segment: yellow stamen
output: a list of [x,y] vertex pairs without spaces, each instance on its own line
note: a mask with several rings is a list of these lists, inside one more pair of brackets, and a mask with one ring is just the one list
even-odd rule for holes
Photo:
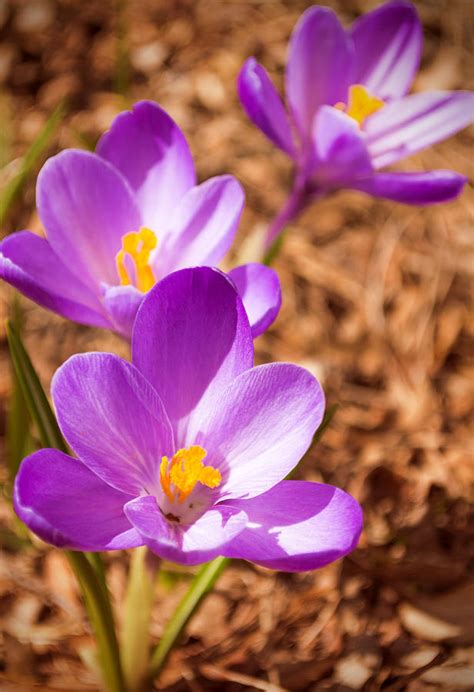
[[221,482],[221,473],[211,466],[205,466],[202,462],[208,453],[200,446],[192,446],[186,449],[177,450],[169,463],[168,457],[163,456],[160,466],[160,481],[163,490],[168,499],[172,502],[176,499],[181,503],[190,495],[198,482],[209,488],[214,488],[219,486]]
[[335,108],[343,111],[357,122],[361,128],[368,117],[382,108],[385,104],[383,100],[373,95],[362,85],[356,84],[349,87],[349,99],[347,105],[341,102],[335,104]]
[[135,264],[136,286],[140,291],[145,292],[151,289],[156,282],[152,269],[149,265],[150,255],[157,245],[157,239],[155,234],[148,228],[143,227],[137,232],[129,232],[122,237],[122,248],[117,254],[115,259],[121,285],[129,285],[133,282],[128,272],[125,262],[127,254]]

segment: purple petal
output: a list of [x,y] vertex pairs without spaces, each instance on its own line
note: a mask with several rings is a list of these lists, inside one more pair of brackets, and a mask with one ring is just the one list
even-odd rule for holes
[[337,109],[327,106],[322,106],[319,111],[315,120],[313,135],[314,147],[314,159],[311,167],[313,171],[313,179],[320,187],[344,186],[351,180],[370,175],[373,170],[364,135],[360,130],[356,121]]
[[110,129],[100,140],[97,149],[98,154],[108,160],[123,173],[135,192],[142,215],[144,224],[159,233],[169,222],[169,218],[185,193],[195,185],[195,172],[192,157],[187,143],[180,129],[167,113],[155,103],[148,101],[142,101],[135,104],[132,111],[124,111],[114,121]]
[[207,450],[210,463],[221,471],[223,481],[219,489],[219,496],[225,499],[233,497],[251,497],[261,494],[283,479],[297,464],[311,443],[314,433],[322,420],[324,409],[324,395],[317,380],[305,369],[291,364],[273,363],[254,368],[243,373],[227,387],[204,415],[195,416],[188,432],[187,445],[198,444]]
[[278,147],[293,157],[295,152],[291,130],[287,114],[280,97],[264,68],[252,57],[245,62],[238,76],[238,92],[241,103],[248,116],[259,129]]
[[378,173],[368,180],[358,181],[350,186],[374,196],[389,199],[407,204],[424,205],[446,202],[456,198],[461,192],[468,178],[448,170],[439,170],[421,173],[404,173],[400,172],[388,173]]
[[368,146],[375,168],[381,168],[445,139],[469,125],[474,119],[474,93],[461,91],[455,92],[445,92],[439,91],[413,94],[388,104],[369,119],[365,127],[368,137]]
[[37,203],[39,214],[44,225],[48,239],[55,253],[78,278],[96,290],[103,280],[111,285],[119,282],[114,258],[121,247],[121,238],[126,232],[138,230],[141,225],[141,218],[131,190],[124,178],[111,164],[92,153],[78,150],[66,150],[48,160],[40,172],[37,185]]
[[26,458],[22,463],[15,481],[14,496],[15,511],[22,521],[35,533],[47,542],[62,548],[92,551],[133,548],[143,544],[143,540],[127,519],[123,511],[124,505],[133,498],[107,485],[78,460],[54,449],[43,449]]
[[403,96],[408,90],[418,69],[422,51],[423,37],[422,27],[414,5],[408,2],[390,2],[364,15],[354,23],[351,33],[355,49],[355,83],[364,85],[374,94],[383,99],[397,98]]
[[0,277],[18,289],[25,295],[39,304],[72,320],[93,326],[110,328],[111,325],[97,295],[90,288],[80,281],[58,257],[52,249],[48,241],[28,231],[22,231],[13,234],[4,239],[0,245]]
[[107,287],[104,292],[103,303],[105,308],[109,314],[114,326],[115,331],[120,334],[128,340],[131,339],[132,330],[137,311],[145,295],[130,284],[126,286],[117,286]]
[[185,445],[183,439],[188,417],[203,399],[212,396],[253,365],[253,345],[249,323],[242,302],[230,280],[218,270],[206,267],[178,271],[168,276],[156,285],[147,295],[138,311],[132,338],[133,362],[156,389],[163,401],[175,431],[181,429],[176,441],[180,447]]
[[266,330],[276,318],[281,306],[281,287],[277,273],[269,267],[256,263],[252,263],[234,268],[228,274],[234,283],[242,299],[251,327],[252,335],[254,339]]
[[308,9],[298,21],[291,38],[286,75],[286,89],[287,99],[295,122],[304,141],[309,140],[314,116],[318,108],[323,104],[334,105],[338,102],[347,100],[348,88],[353,82],[353,53],[352,44],[334,12],[328,8],[315,6]]
[[356,548],[361,531],[363,518],[360,506],[350,495],[335,487],[323,484],[299,481],[283,481],[264,494],[250,500],[233,500],[223,504],[245,511],[248,516],[247,528],[238,535],[225,549],[225,556],[246,559],[268,568],[291,572],[317,569],[347,554]]
[[59,424],[67,441],[86,466],[106,482],[119,490],[136,495],[144,491],[152,492],[159,489],[159,467],[162,455],[173,455],[175,447],[170,424],[158,395],[135,367],[115,355],[99,353],[72,356],[56,373],[52,383],[52,394]]
[[245,201],[243,189],[236,179],[231,176],[224,175],[210,179],[188,191],[173,215],[170,228],[163,240],[162,248],[157,251],[156,259],[155,275],[162,277],[173,271],[195,265],[217,265],[231,246],[234,238]]
[[242,510],[220,506],[213,507],[192,524],[184,525],[167,521],[158,506],[154,497],[147,496],[134,499],[126,505],[125,510],[128,519],[136,528],[149,548],[163,558],[179,564],[193,565],[208,561],[221,554],[225,545],[244,529],[248,518]]

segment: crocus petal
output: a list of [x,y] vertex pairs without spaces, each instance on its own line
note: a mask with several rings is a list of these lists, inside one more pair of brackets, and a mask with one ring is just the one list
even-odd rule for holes
[[187,444],[197,444],[206,449],[211,464],[220,470],[222,477],[219,493],[220,498],[239,497],[251,497],[261,494],[283,479],[297,464],[311,443],[314,434],[323,417],[324,407],[324,395],[318,382],[307,370],[295,365],[283,363],[274,363],[257,367],[243,373],[223,391],[204,415],[194,417],[188,432]]
[[268,568],[291,572],[317,569],[345,555],[355,549],[362,529],[362,512],[358,503],[349,495],[337,488],[323,484],[300,481],[283,481],[264,494],[249,500],[232,500],[225,504],[245,511],[249,520],[246,528],[225,549],[224,554],[229,557],[246,559]]
[[188,191],[175,211],[170,228],[163,240],[162,250],[156,254],[155,276],[162,276],[173,271],[195,265],[217,265],[231,246],[238,226],[245,199],[243,189],[236,179],[227,174],[210,179]]
[[25,295],[39,304],[72,320],[94,326],[110,328],[111,325],[96,294],[76,277],[54,252],[47,240],[27,231],[13,233],[0,243],[0,277],[18,289]]
[[30,529],[48,543],[64,548],[92,551],[133,548],[144,544],[143,540],[124,515],[123,506],[133,498],[107,485],[78,460],[54,449],[43,449],[26,458],[22,463],[15,481],[14,496],[15,512]]
[[127,232],[137,230],[141,224],[141,218],[130,187],[118,170],[105,160],[92,153],[78,150],[66,150],[48,160],[40,172],[37,185],[37,207],[49,241],[55,253],[78,278],[96,290],[102,281],[112,284],[118,283],[118,276],[114,258],[121,247],[121,238]]
[[142,101],[135,104],[132,111],[123,112],[114,121],[109,131],[102,136],[97,148],[97,153],[112,163],[122,172],[135,192],[145,225],[158,232],[168,223],[172,212],[188,189],[195,185],[195,172],[192,157],[187,143],[180,129],[167,113],[155,103],[148,101]]
[[445,92],[439,91],[413,94],[389,103],[368,120],[365,128],[368,136],[368,146],[375,168],[384,167],[451,136],[474,121],[474,93],[461,91],[455,92]]
[[164,278],[148,293],[138,311],[132,338],[133,362],[153,385],[163,401],[175,431],[180,428],[181,432],[176,439],[180,446],[184,446],[182,439],[187,423],[187,418],[203,398],[212,397],[242,372],[253,366],[253,345],[249,323],[242,302],[230,280],[218,270],[206,267],[201,267],[176,272]]
[[240,101],[248,116],[275,145],[291,156],[295,153],[292,135],[288,117],[280,97],[264,68],[253,58],[249,58],[244,64],[239,74],[237,86]]
[[383,99],[397,98],[403,96],[408,90],[418,69],[422,51],[423,37],[422,27],[414,5],[408,2],[390,2],[360,17],[353,25],[351,33],[355,49],[355,69],[354,82],[365,85],[372,93]]
[[349,85],[353,83],[353,51],[352,44],[334,12],[328,8],[315,6],[308,9],[302,16],[296,26],[291,39],[286,74],[286,94],[293,117],[304,141],[309,140],[314,115],[319,107],[324,104],[334,105],[338,102],[346,102]]
[[234,283],[242,299],[251,327],[253,339],[265,331],[276,318],[281,306],[281,287],[277,273],[269,267],[256,263],[251,263],[234,268],[228,273]]
[[174,442],[171,427],[160,399],[151,386],[134,366],[114,355],[101,353],[90,353],[72,356],[55,374],[52,384],[52,394],[60,427],[67,441],[86,466],[106,482],[119,490],[136,495],[146,490],[150,492],[159,488],[159,466],[162,455],[174,454]]
[[359,128],[356,121],[337,109],[327,106],[322,106],[315,119],[313,135],[314,147],[314,157],[309,169],[313,171],[313,177],[317,185],[324,187],[339,186],[345,185],[348,181],[371,174],[373,170],[364,135]]
[[128,519],[136,528],[149,548],[163,558],[179,564],[193,565],[208,561],[221,554],[225,545],[244,529],[247,522],[247,518],[244,511],[230,507],[216,506],[206,512],[191,525],[183,525],[167,521],[158,506],[154,497],[146,496],[131,500],[124,509]]
[[386,173],[379,173],[364,181],[358,181],[350,186],[374,196],[389,199],[407,204],[424,205],[446,202],[456,198],[461,192],[468,178],[446,169],[421,173],[406,173],[402,172]]
[[132,330],[137,311],[145,295],[130,284],[126,286],[116,286],[108,287],[104,290],[103,303],[113,323],[115,331],[129,340],[131,339]]

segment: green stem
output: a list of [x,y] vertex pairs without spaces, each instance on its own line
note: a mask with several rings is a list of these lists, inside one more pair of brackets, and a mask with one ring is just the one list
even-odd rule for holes
[[151,610],[154,602],[156,575],[160,559],[149,553],[147,546],[134,549],[131,555],[129,574],[126,592],[121,645],[122,660],[125,679],[129,690],[142,690],[147,673],[149,658],[149,646]]
[[272,221],[268,228],[265,243],[265,252],[262,260],[263,264],[270,266],[280,251],[283,243],[284,231],[287,225],[296,219],[310,201],[309,197],[305,192],[304,188],[300,189],[300,186],[296,180],[294,186],[285,203],[282,208]]
[[206,594],[210,591],[221,574],[230,562],[229,558],[219,557],[202,566],[194,578],[187,592],[179,604],[167,626],[152,658],[150,672],[152,678],[156,677],[161,672],[172,649],[177,642],[188,622],[197,609]]

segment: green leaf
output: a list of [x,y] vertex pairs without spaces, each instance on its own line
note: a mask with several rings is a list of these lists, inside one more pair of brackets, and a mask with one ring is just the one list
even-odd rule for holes
[[8,320],[6,329],[12,363],[31,417],[36,425],[41,442],[44,447],[52,447],[65,452],[68,451],[52,410],[33,365],[12,323]]
[[0,225],[4,223],[7,214],[12,203],[18,195],[26,180],[29,173],[34,167],[46,148],[51,138],[64,117],[65,111],[65,107],[64,102],[60,102],[48,119],[38,136],[33,142],[22,159],[19,170],[15,176],[7,183],[0,196]]
[[[13,482],[22,459],[34,450],[35,446],[31,434],[31,420],[21,386],[16,375],[16,371],[12,367],[12,389],[9,401],[6,428],[6,435],[7,457],[10,477],[10,481]],[[16,332],[20,335],[23,325],[23,317],[20,302],[16,293],[12,305],[12,321],[15,325]]]
[[212,589],[216,581],[230,562],[229,558],[219,557],[202,566],[192,581],[188,590],[176,609],[165,630],[152,658],[150,673],[152,678],[156,677],[161,672],[172,649],[176,644],[190,619],[196,611],[204,598]]
[[[101,667],[105,686],[111,692],[125,692],[118,645],[109,593],[103,575],[100,554],[86,554],[74,551],[65,551],[81,587],[87,611],[95,633]],[[7,322],[7,336],[13,365],[32,419],[37,427],[40,440],[43,446],[54,448],[67,452],[67,447],[57,424],[52,410],[29,356],[11,322]]]

